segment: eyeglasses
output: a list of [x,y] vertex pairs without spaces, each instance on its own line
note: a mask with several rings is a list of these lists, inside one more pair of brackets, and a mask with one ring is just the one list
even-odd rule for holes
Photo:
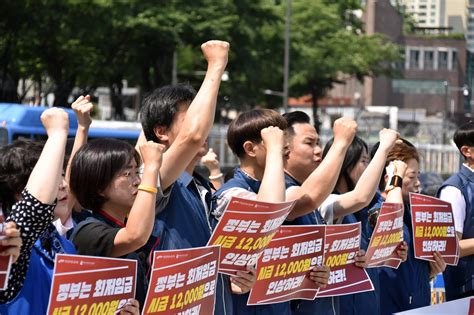
[[141,179],[143,172],[144,171],[139,168],[134,170],[132,167],[132,169],[128,169],[121,174],[121,176],[128,178],[129,180],[133,180],[135,177],[139,177],[137,178]]

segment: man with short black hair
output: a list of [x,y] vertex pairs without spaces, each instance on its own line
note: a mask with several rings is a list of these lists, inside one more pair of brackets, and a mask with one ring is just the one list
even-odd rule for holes
[[[205,246],[210,238],[212,230],[211,223],[213,204],[211,198],[212,194],[208,180],[200,176],[194,172],[195,165],[207,151],[207,138],[213,124],[216,107],[216,101],[221,79],[228,61],[229,43],[221,41],[209,41],[200,46],[208,63],[207,71],[201,87],[197,93],[188,85],[166,86],[156,90],[144,99],[141,114],[143,132],[147,139],[164,144],[166,148],[160,172],[161,187],[165,195],[157,200],[155,224],[153,234],[159,241],[155,250],[181,249]],[[232,305],[229,278],[219,273],[216,292],[215,314],[232,314]],[[145,140],[142,134],[138,143]]]
[[456,232],[459,238],[460,254],[460,258],[457,266],[447,266],[443,274],[445,283],[447,300],[452,300],[474,295],[474,191],[474,122],[472,120],[458,128],[452,138],[464,158],[464,162],[458,173],[453,174],[450,178],[443,183],[438,192],[439,198],[443,200],[451,203],[453,212]]

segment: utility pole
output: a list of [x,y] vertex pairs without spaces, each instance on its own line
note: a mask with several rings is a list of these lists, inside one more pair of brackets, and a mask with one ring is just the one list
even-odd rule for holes
[[288,111],[289,86],[289,73],[290,51],[290,41],[291,19],[291,6],[292,0],[287,0],[286,16],[285,27],[285,36],[284,59],[284,69],[283,92],[283,108],[285,113],[289,112]]

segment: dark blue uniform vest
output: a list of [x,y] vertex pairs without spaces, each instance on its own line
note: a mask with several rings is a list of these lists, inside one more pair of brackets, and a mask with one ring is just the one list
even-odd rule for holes
[[[374,291],[364,292],[355,294],[340,296],[340,308],[341,314],[352,314],[357,315],[376,314],[380,314],[380,295],[379,268],[367,268],[366,270],[374,286]],[[361,222],[361,249],[367,250],[373,231],[368,222],[368,215],[370,212],[380,208],[383,201],[382,196],[377,192],[369,205],[355,213],[344,217],[342,223],[345,224]]]
[[[234,306],[234,314],[241,315],[290,315],[290,303],[288,302],[264,305],[252,306],[247,306],[247,302],[249,295],[248,293],[241,295],[232,295]],[[234,177],[227,182],[214,194],[214,198],[219,198],[223,192],[231,188],[239,187],[258,194],[261,182],[251,178],[246,175],[239,168],[234,171]]]
[[[190,248],[206,246],[211,236],[211,222],[212,218],[208,219],[199,191],[193,181],[193,177],[210,192],[206,196],[206,202],[211,214],[215,206],[213,201],[209,182],[197,174],[190,175],[184,172],[173,185],[170,197],[168,203],[164,209],[156,215],[153,235],[158,238],[158,245],[156,250],[166,250]],[[232,315],[232,301],[229,278],[219,273],[217,281],[215,310],[215,314]]]
[[[153,257],[150,254],[157,242],[156,238],[152,236],[145,245],[141,248],[127,255],[121,257],[121,258],[135,260],[137,261],[137,278],[136,293],[135,297],[139,302],[141,310],[143,308],[148,287],[147,273],[149,268],[149,263],[151,263],[151,258],[150,261],[146,261],[149,257]],[[115,222],[95,212],[77,225],[74,230],[69,239],[73,242],[77,232],[84,226],[91,223],[98,222],[104,223],[111,227],[116,228],[123,228]]]
[[404,204],[404,218],[403,237],[409,247],[407,261],[401,264],[398,269],[394,269],[386,267],[379,268],[379,280],[381,284],[380,291],[380,300],[381,314],[390,314],[430,305],[431,299],[429,277],[430,270],[428,261],[420,260],[414,257],[411,213],[409,204]]
[[[54,268],[54,259],[42,246],[40,240],[37,240],[31,251],[30,261],[28,267],[25,280],[19,293],[13,300],[8,303],[0,305],[0,314],[5,315],[29,315],[46,314],[49,300],[52,281],[52,276]],[[74,245],[56,232],[54,238],[59,241],[65,254],[76,254]]]
[[[339,297],[328,297],[326,298],[318,298],[314,300],[295,300],[291,301],[292,314],[325,314],[329,315],[335,314],[339,314]],[[317,209],[311,213],[305,215],[297,218],[291,221],[285,221],[285,225],[316,225],[327,224]],[[286,173],[285,174],[285,184],[286,188],[297,186],[301,186],[301,184],[295,179]]]
[[[445,284],[447,300],[452,300],[460,298],[464,296],[474,295],[474,257],[473,255],[460,258],[457,266],[447,266],[443,274]],[[464,166],[462,166],[459,172],[453,175],[447,180],[443,184],[438,192],[438,197],[442,188],[449,186],[454,186],[460,190],[464,198],[466,205],[466,214],[464,224],[462,239],[474,238],[474,211],[473,207],[474,203],[474,173]]]

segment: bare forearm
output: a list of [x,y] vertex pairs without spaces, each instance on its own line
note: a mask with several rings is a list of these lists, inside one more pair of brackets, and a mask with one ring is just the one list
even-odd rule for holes
[[[77,129],[75,137],[72,151],[69,158],[66,170],[65,177],[67,183],[69,184],[70,180],[71,164],[74,157],[81,147],[85,145],[87,142],[89,127],[90,126],[81,126],[79,125]],[[76,200],[75,198],[69,198],[68,201],[68,209],[71,210],[75,204]]]
[[362,174],[355,187],[354,190],[345,194],[341,195],[341,199],[334,205],[334,217],[336,218],[353,213],[368,205],[376,193],[380,178],[384,169],[386,156],[389,151],[383,148],[379,148],[370,163]]
[[282,154],[281,151],[275,150],[275,152],[268,152],[266,158],[266,163],[265,170],[261,185],[257,196],[257,200],[261,201],[270,202],[281,202],[285,201],[285,195],[284,174]]
[[62,133],[56,133],[48,138],[39,159],[30,175],[26,188],[32,195],[42,202],[50,205],[56,198],[61,176],[64,158],[64,154],[67,136],[67,132]]
[[403,200],[402,191],[401,187],[395,187],[392,189],[387,193],[385,202],[392,203],[399,203],[403,204]]
[[289,219],[293,219],[309,213],[318,208],[334,189],[340,172],[343,160],[347,150],[348,146],[336,143],[334,143],[331,147],[326,156],[316,170],[312,172],[310,176],[306,179],[299,190],[299,194],[289,195],[287,199],[290,200],[297,200],[297,206],[295,206],[289,216]]
[[[119,237],[120,241],[116,240],[116,244],[118,243],[122,246],[115,246],[113,253],[118,257],[127,253],[134,251],[144,245],[150,236],[154,225],[154,217],[155,213],[154,208],[156,201],[156,193],[140,190],[138,190],[137,195],[129,214],[126,226],[117,234],[116,238]],[[145,165],[144,174],[141,183],[142,184],[147,186],[156,187],[157,184],[158,168],[150,168]]]
[[462,239],[459,241],[460,251],[460,257],[464,257],[474,255],[474,239],[470,238],[472,239]]
[[137,140],[135,147],[136,151],[140,153],[139,146],[147,142],[143,129],[142,129],[140,133],[139,138]]
[[213,125],[216,106],[216,100],[222,74],[224,68],[210,68],[199,91],[189,107],[182,125],[183,128],[169,150],[165,153],[161,170],[163,189],[167,189],[180,175],[192,161],[200,148],[204,144]]

